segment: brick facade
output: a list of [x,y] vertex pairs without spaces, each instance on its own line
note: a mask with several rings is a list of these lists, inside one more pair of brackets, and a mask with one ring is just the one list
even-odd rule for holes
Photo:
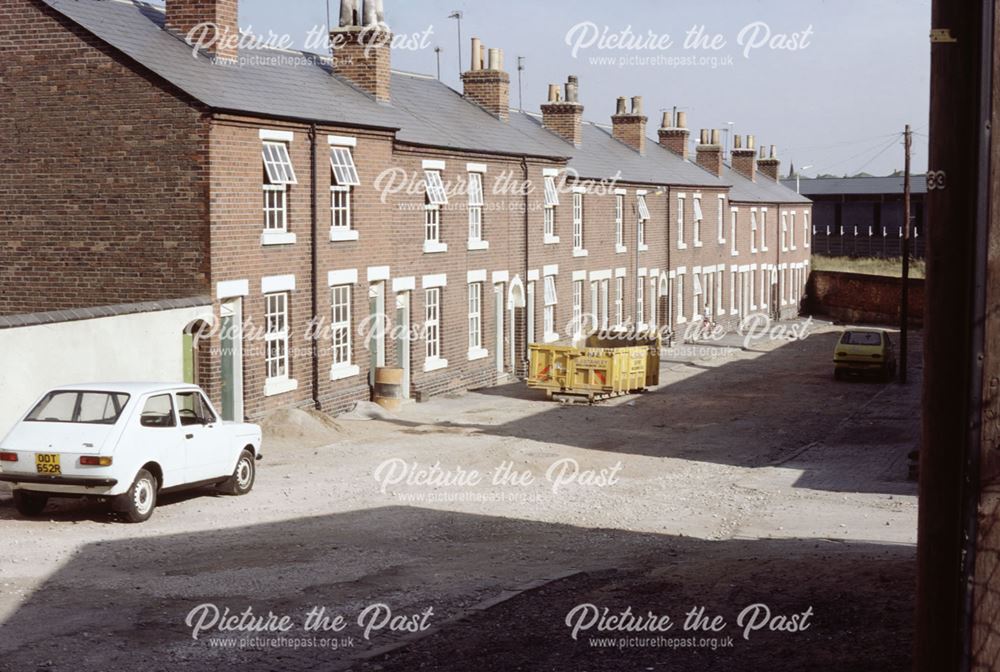
[[[678,335],[700,318],[710,282],[713,316],[729,325],[762,306],[763,273],[785,292],[774,313],[796,314],[808,258],[804,229],[782,248],[781,223],[801,228],[807,206],[730,202],[727,188],[620,181],[610,185],[567,178],[567,161],[482,151],[435,148],[401,141],[395,131],[254,117],[206,110],[34,0],[10,0],[0,11],[0,34],[15,47],[2,84],[3,143],[14,163],[4,189],[15,234],[5,241],[0,315],[206,294],[214,297],[217,328],[229,311],[238,310],[244,335],[240,374],[243,416],[256,420],[277,408],[314,406],[336,412],[369,397],[372,366],[409,366],[408,396],[416,398],[488,385],[524,373],[528,343],[544,341],[545,277],[555,280],[554,330],[561,340],[571,339],[575,283],[582,283],[581,314],[597,314],[615,325],[619,278],[623,322],[670,328]],[[377,49],[366,59],[359,29],[347,28],[347,42],[335,56],[334,71],[382,101],[390,98],[389,49]],[[297,179],[285,189],[287,226],[265,231],[263,142],[284,144]],[[449,190],[448,204],[441,207],[438,243],[425,245],[426,194],[423,184],[386,194],[376,186],[393,172],[422,179],[425,170],[438,171]],[[288,375],[268,378],[267,295],[287,295]],[[334,230],[332,147],[349,147],[360,182],[350,188],[350,231]],[[510,78],[499,69],[466,72],[466,97],[504,119]],[[216,328],[199,344],[197,378],[217,405],[222,405],[224,340]],[[573,145],[581,145],[582,106],[575,102],[575,78],[570,79],[571,100],[543,106],[544,125]],[[330,332],[334,287],[350,296],[350,360],[335,367]],[[637,97],[630,113],[621,105],[613,120],[613,136],[641,155],[645,150],[645,120]],[[425,324],[428,289],[440,294],[440,354],[428,359]],[[482,239],[470,239],[469,174],[483,176]],[[551,174],[561,186],[553,238],[545,236],[544,178]],[[470,347],[469,283],[480,283],[481,347]],[[687,129],[666,127],[660,133],[662,144],[677,154],[686,152]],[[369,350],[373,302],[383,306],[384,347]],[[750,212],[765,219],[767,246],[750,242]],[[583,216],[582,245],[574,245],[574,199],[580,197]],[[643,245],[639,239],[639,196],[648,208]],[[623,199],[622,245],[616,245],[617,199]],[[736,310],[738,287],[753,287],[756,293]],[[46,41],[24,38],[30,25],[41,25]],[[695,273],[714,273],[696,296]],[[696,198],[703,214],[697,241],[694,235]],[[738,230],[735,255],[730,234],[734,208]],[[713,290],[722,277],[721,302]],[[34,114],[41,100],[46,114]]]

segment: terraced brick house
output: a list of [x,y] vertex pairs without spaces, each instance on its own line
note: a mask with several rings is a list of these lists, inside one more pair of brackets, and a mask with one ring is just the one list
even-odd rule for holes
[[[393,71],[389,46],[366,48],[364,34],[386,30],[380,2],[343,1],[333,56],[271,50],[244,53],[227,45],[196,52],[183,38],[192,27],[207,21],[237,35],[238,0],[167,0],[165,9],[129,0],[6,0],[0,8],[0,39],[6,55],[0,80],[0,144],[8,162],[0,187],[9,233],[0,246],[0,341],[36,374],[24,388],[7,388],[19,408],[48,385],[96,379],[184,378],[203,385],[226,418],[257,418],[282,407],[316,407],[334,412],[370,395],[377,367],[403,368],[405,396],[415,398],[490,385],[524,375],[528,343],[574,339],[595,326],[630,324],[674,330],[705,319],[732,324],[756,310],[787,318],[796,314],[809,266],[810,202],[778,183],[774,154],[756,159],[753,146],[734,148],[733,166],[724,165],[716,134],[706,132],[693,157],[684,115],[665,117],[656,142],[649,139],[641,97],[609,101],[610,123],[585,122],[577,78],[551,88],[540,114],[511,111],[502,51],[475,41],[461,93],[428,76]],[[61,336],[39,347],[39,327]]]

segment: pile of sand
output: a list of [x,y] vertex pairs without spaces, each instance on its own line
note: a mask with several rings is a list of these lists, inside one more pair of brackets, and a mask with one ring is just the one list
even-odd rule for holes
[[265,443],[272,442],[294,441],[299,444],[325,445],[333,442],[336,434],[343,432],[343,428],[329,415],[313,409],[281,409],[270,414],[260,423],[263,430]]

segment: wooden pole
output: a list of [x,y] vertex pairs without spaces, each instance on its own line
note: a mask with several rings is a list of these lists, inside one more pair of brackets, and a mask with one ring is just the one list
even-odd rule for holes
[[908,362],[909,284],[911,226],[911,162],[912,134],[910,125],[906,125],[904,133],[905,157],[904,182],[904,214],[902,250],[902,277],[900,323],[900,346],[899,383],[903,385],[907,384]]

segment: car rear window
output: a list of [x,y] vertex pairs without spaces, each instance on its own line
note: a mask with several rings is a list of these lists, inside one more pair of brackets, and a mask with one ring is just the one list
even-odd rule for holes
[[79,391],[54,391],[47,394],[32,410],[26,418],[26,421],[37,422],[50,422],[112,425],[116,423],[129,399],[129,395],[122,393]]
[[882,336],[880,333],[864,332],[851,332],[849,331],[844,333],[841,342],[846,345],[871,346],[880,346],[882,343]]

